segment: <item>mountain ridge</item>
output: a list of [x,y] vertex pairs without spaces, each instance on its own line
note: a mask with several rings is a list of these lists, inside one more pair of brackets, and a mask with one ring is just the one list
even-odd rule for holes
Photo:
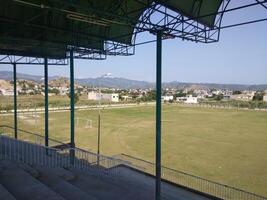
[[[79,78],[74,80],[79,84],[84,86],[105,87],[125,89],[134,89],[141,88],[139,89],[155,88],[155,83],[146,81],[133,80],[125,78],[111,77],[97,77],[95,78]],[[190,83],[175,81],[167,82],[162,83],[163,88],[178,88],[176,89],[192,88],[196,87],[200,89],[202,88],[205,89],[207,88],[237,90],[267,90],[267,84],[229,84],[207,83]],[[38,83],[43,82],[43,76],[36,75],[32,75],[21,73],[17,73],[17,79],[21,79],[34,81]],[[13,80],[13,73],[9,71],[0,71],[0,79],[7,80]],[[50,76],[49,80],[63,79],[67,77],[57,76]]]

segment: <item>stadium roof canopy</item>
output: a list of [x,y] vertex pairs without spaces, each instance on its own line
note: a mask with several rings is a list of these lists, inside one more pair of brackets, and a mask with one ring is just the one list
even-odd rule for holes
[[[82,57],[84,55],[97,53],[102,54],[126,55],[129,47],[135,46],[135,35],[140,32],[157,30],[164,27],[165,31],[166,37],[181,37],[184,39],[203,42],[213,42],[218,39],[211,40],[211,34],[207,34],[207,31],[212,31],[218,22],[216,22],[216,17],[220,7],[225,8],[222,4],[227,4],[222,0],[147,0],[7,0],[1,1],[0,14],[0,54],[7,54],[34,57],[43,57],[61,59],[67,58],[70,47]],[[157,12],[158,16],[152,15]]]

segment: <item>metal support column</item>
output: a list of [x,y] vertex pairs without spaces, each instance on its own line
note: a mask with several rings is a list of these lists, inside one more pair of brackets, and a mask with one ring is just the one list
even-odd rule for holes
[[74,63],[73,50],[71,50],[70,53],[70,130],[70,137],[71,151],[70,149],[71,164],[75,163],[74,162],[74,158],[75,154],[74,150],[75,146],[75,99],[74,82]]
[[49,142],[48,137],[49,139],[49,121],[48,117],[49,113],[48,106],[49,108],[48,95],[48,62],[47,58],[44,58],[44,78],[45,94],[45,146],[49,146]]
[[16,69],[16,65],[14,62],[13,67],[13,80],[14,86],[13,90],[14,94],[13,92],[14,96],[14,103],[13,101],[14,105],[14,136],[16,140],[17,138],[17,78]]
[[100,108],[100,99],[99,101],[98,116],[98,128],[97,143],[97,165],[99,165],[99,161],[100,149],[100,132],[101,124],[100,126],[101,121]]
[[160,30],[158,31],[157,32],[157,48],[156,57],[157,55],[156,62],[156,192],[155,196],[156,194],[156,200],[160,200],[161,198],[161,91],[162,79],[161,81],[162,73],[162,31]]

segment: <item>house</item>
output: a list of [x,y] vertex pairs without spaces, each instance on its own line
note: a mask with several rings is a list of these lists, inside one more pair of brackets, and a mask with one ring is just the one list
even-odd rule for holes
[[223,94],[223,91],[221,90],[215,90],[211,92],[213,93],[211,94],[218,95]]
[[58,89],[60,93],[61,96],[67,95],[69,90],[67,87],[63,86],[64,87],[59,87]]
[[185,102],[187,99],[187,97],[176,97],[176,101],[179,102]]
[[115,93],[110,93],[112,94],[101,94],[101,99],[106,100],[113,102],[119,102],[119,94]]
[[92,91],[88,93],[88,100],[96,100],[94,101],[98,100],[102,100],[101,99],[100,93],[94,92],[96,91]]
[[231,99],[245,101],[249,101],[253,99],[254,93],[253,95],[251,94],[239,94],[235,95],[231,95],[230,98]]
[[191,95],[189,95],[185,97],[178,97],[177,96],[176,101],[181,102],[183,102],[189,104],[197,104],[198,102],[198,97],[194,97]]
[[167,96],[163,96],[161,97],[162,101],[173,101],[174,97],[171,95],[165,95]]
[[266,102],[267,102],[267,95],[263,96],[263,101]]
[[[132,97],[127,95],[123,95],[122,97],[121,95],[121,99],[125,101],[132,100]],[[142,97],[142,96],[141,95],[141,97]]]
[[119,102],[119,94],[115,93],[97,93],[99,92],[91,91],[93,92],[89,92],[88,95],[88,100],[96,100],[94,101],[99,100],[97,101],[102,100],[107,100],[113,102]]
[[[0,94],[4,96],[13,96],[14,94],[14,93],[13,89],[4,89],[0,88]],[[18,90],[17,93],[18,95]]]
[[197,104],[198,102],[198,98],[196,97],[192,97],[194,96],[190,95],[186,97],[186,99],[185,103],[190,104]]

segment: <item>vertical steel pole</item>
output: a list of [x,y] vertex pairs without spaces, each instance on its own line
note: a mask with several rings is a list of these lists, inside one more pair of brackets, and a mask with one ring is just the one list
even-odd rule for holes
[[100,147],[100,132],[101,124],[100,126],[101,121],[100,108],[101,104],[100,103],[101,97],[101,93],[99,89],[99,101],[98,116],[98,134],[97,141],[98,139],[97,154],[97,165],[99,165],[99,161]]
[[157,55],[156,62],[156,192],[156,200],[160,200],[161,198],[161,89],[162,79],[161,81],[162,73],[162,32],[160,29],[157,33],[157,48],[156,57]]
[[74,64],[73,49],[71,49],[70,54],[70,125],[71,131],[70,129],[70,134],[71,152],[70,150],[71,164],[75,163],[74,162],[74,158],[75,154],[74,150],[75,146],[75,110],[75,99],[74,82]]
[[13,101],[14,105],[14,136],[16,140],[17,138],[17,78],[16,69],[16,65],[14,62],[13,67],[13,78],[14,86],[13,90],[14,94],[13,92],[14,96],[14,103]]
[[48,106],[49,108],[48,95],[48,62],[47,58],[44,58],[44,77],[45,93],[45,146],[48,146],[49,144],[49,118],[48,120],[49,111]]

